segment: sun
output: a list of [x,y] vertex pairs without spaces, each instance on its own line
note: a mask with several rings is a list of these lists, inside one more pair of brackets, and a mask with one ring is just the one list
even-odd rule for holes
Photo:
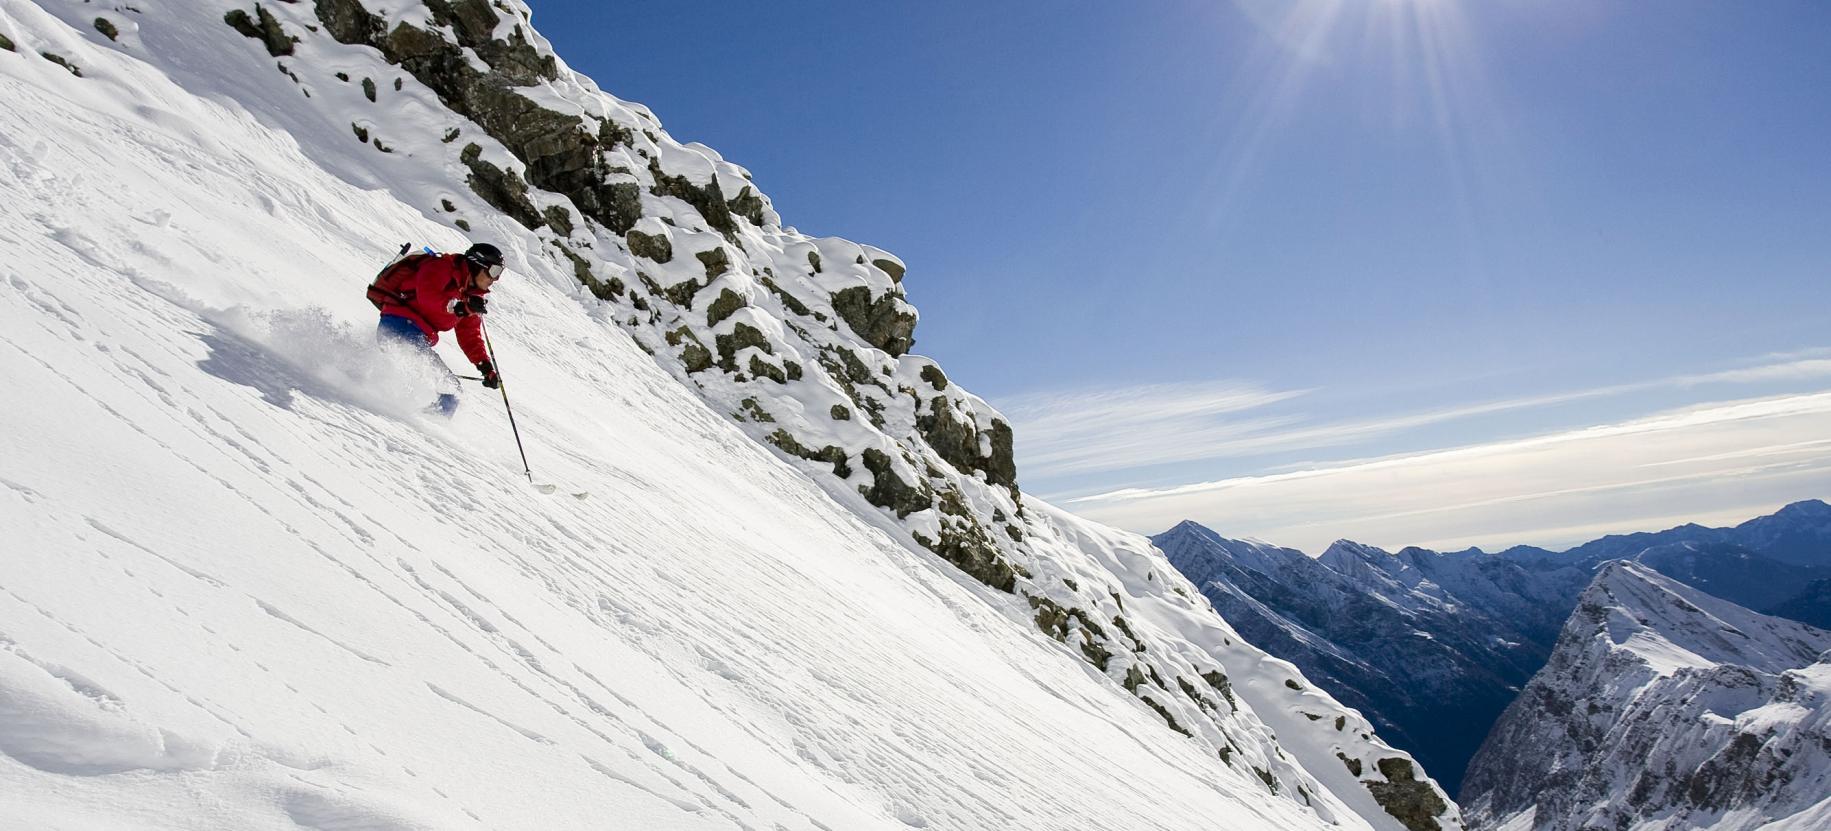
[[1218,162],[1209,175],[1220,179],[1221,213],[1238,200],[1241,186],[1262,159],[1262,150],[1284,133],[1295,112],[1317,99],[1350,99],[1361,115],[1363,128],[1431,145],[1466,187],[1457,198],[1472,200],[1490,173],[1509,166],[1511,140],[1470,19],[1471,6],[1464,0],[1231,0],[1239,21],[1252,29],[1243,53],[1226,57],[1233,62],[1225,100],[1215,109]]

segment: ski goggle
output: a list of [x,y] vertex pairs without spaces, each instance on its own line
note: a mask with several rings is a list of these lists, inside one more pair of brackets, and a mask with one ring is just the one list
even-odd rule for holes
[[486,273],[493,279],[500,279],[506,267],[501,263],[486,263],[479,258],[467,254],[464,259],[480,270]]

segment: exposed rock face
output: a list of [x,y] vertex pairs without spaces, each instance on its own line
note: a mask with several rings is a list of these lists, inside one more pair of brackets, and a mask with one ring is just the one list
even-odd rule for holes
[[1437,818],[1447,807],[1442,795],[1429,781],[1419,779],[1411,762],[1400,758],[1380,759],[1376,766],[1386,781],[1369,782],[1367,786],[1379,803],[1393,816],[1397,818],[1411,831],[1438,831],[1442,827]]
[[[545,109],[514,89],[557,77],[557,60],[533,47],[521,25],[515,25],[505,41],[492,38],[501,18],[487,0],[432,1],[427,4],[436,23],[451,27],[457,38],[456,43],[437,33],[399,21],[389,30],[384,20],[366,9],[359,0],[316,0],[316,9],[328,32],[342,42],[370,45],[432,89],[449,108],[472,119],[525,163],[530,184],[568,196],[582,213],[620,233],[629,229],[641,215],[637,183],[614,180],[602,155],[604,129],[582,117]],[[479,71],[464,55],[468,47],[488,64],[489,72]]]
[[1831,632],[1759,614],[1683,586],[1640,565],[1618,561],[1603,568],[1579,600],[1550,660],[1501,719],[1469,769],[1462,795],[1474,827],[1567,831],[1596,828],[1664,827],[1745,829],[1831,807]]
[[716,175],[706,184],[696,186],[686,176],[672,175],[663,170],[658,159],[650,158],[649,171],[654,181],[649,191],[656,196],[669,196],[681,199],[696,209],[709,226],[730,238],[737,230],[732,214]]
[[659,264],[666,264],[672,260],[673,252],[671,243],[665,235],[658,234],[652,235],[630,229],[625,236],[626,242],[632,254],[652,260]]
[[60,66],[67,70],[75,77],[83,77],[83,74],[79,66],[63,56],[58,54],[46,51],[41,51],[40,54],[44,59]]
[[715,279],[730,269],[730,259],[722,246],[708,251],[699,252],[695,256],[701,263],[705,270],[705,275],[708,282]]
[[252,17],[245,11],[238,9],[225,13],[224,21],[243,35],[261,41],[271,56],[279,57],[293,54],[298,38],[288,35],[280,21],[258,3],[255,7],[256,14]]
[[970,419],[958,413],[952,401],[946,397],[937,395],[929,399],[926,412],[918,415],[917,426],[925,440],[945,460],[962,472],[984,471],[990,484],[1014,487],[1016,483],[1011,429],[1002,419],[994,419],[988,430],[982,432]]
[[860,490],[872,504],[893,510],[900,519],[915,511],[927,509],[931,505],[932,495],[905,481],[893,470],[890,456],[876,449],[867,449],[862,453],[863,466],[874,476],[870,488]]
[[900,283],[906,270],[904,265],[894,260],[880,258],[872,261],[873,265],[888,274],[893,282]]
[[707,310],[707,326],[714,326],[728,318],[739,309],[747,305],[742,296],[728,289],[724,289]]
[[528,198],[528,186],[519,176],[481,159],[481,147],[476,144],[468,144],[459,158],[470,171],[467,183],[487,203],[530,229],[541,227],[546,222],[541,212]]
[[875,347],[895,356],[904,355],[913,345],[913,331],[917,317],[899,294],[884,293],[874,298],[867,287],[854,286],[838,291],[830,298],[834,310],[856,334]]

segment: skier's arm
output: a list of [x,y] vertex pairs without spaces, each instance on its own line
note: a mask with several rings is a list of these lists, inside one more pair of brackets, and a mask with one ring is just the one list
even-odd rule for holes
[[459,319],[455,329],[458,342],[467,359],[473,364],[485,362],[489,358],[482,332],[482,315],[473,314]]

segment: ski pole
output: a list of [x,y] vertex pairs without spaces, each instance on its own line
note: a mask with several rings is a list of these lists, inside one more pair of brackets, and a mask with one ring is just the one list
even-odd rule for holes
[[501,381],[501,367],[497,364],[495,354],[487,332],[487,327],[483,325],[480,319],[480,329],[484,337],[488,357],[498,376],[498,388],[502,396],[521,459],[524,464],[524,473],[527,477],[531,485],[534,484],[531,471],[513,414],[506,388],[506,384]]

